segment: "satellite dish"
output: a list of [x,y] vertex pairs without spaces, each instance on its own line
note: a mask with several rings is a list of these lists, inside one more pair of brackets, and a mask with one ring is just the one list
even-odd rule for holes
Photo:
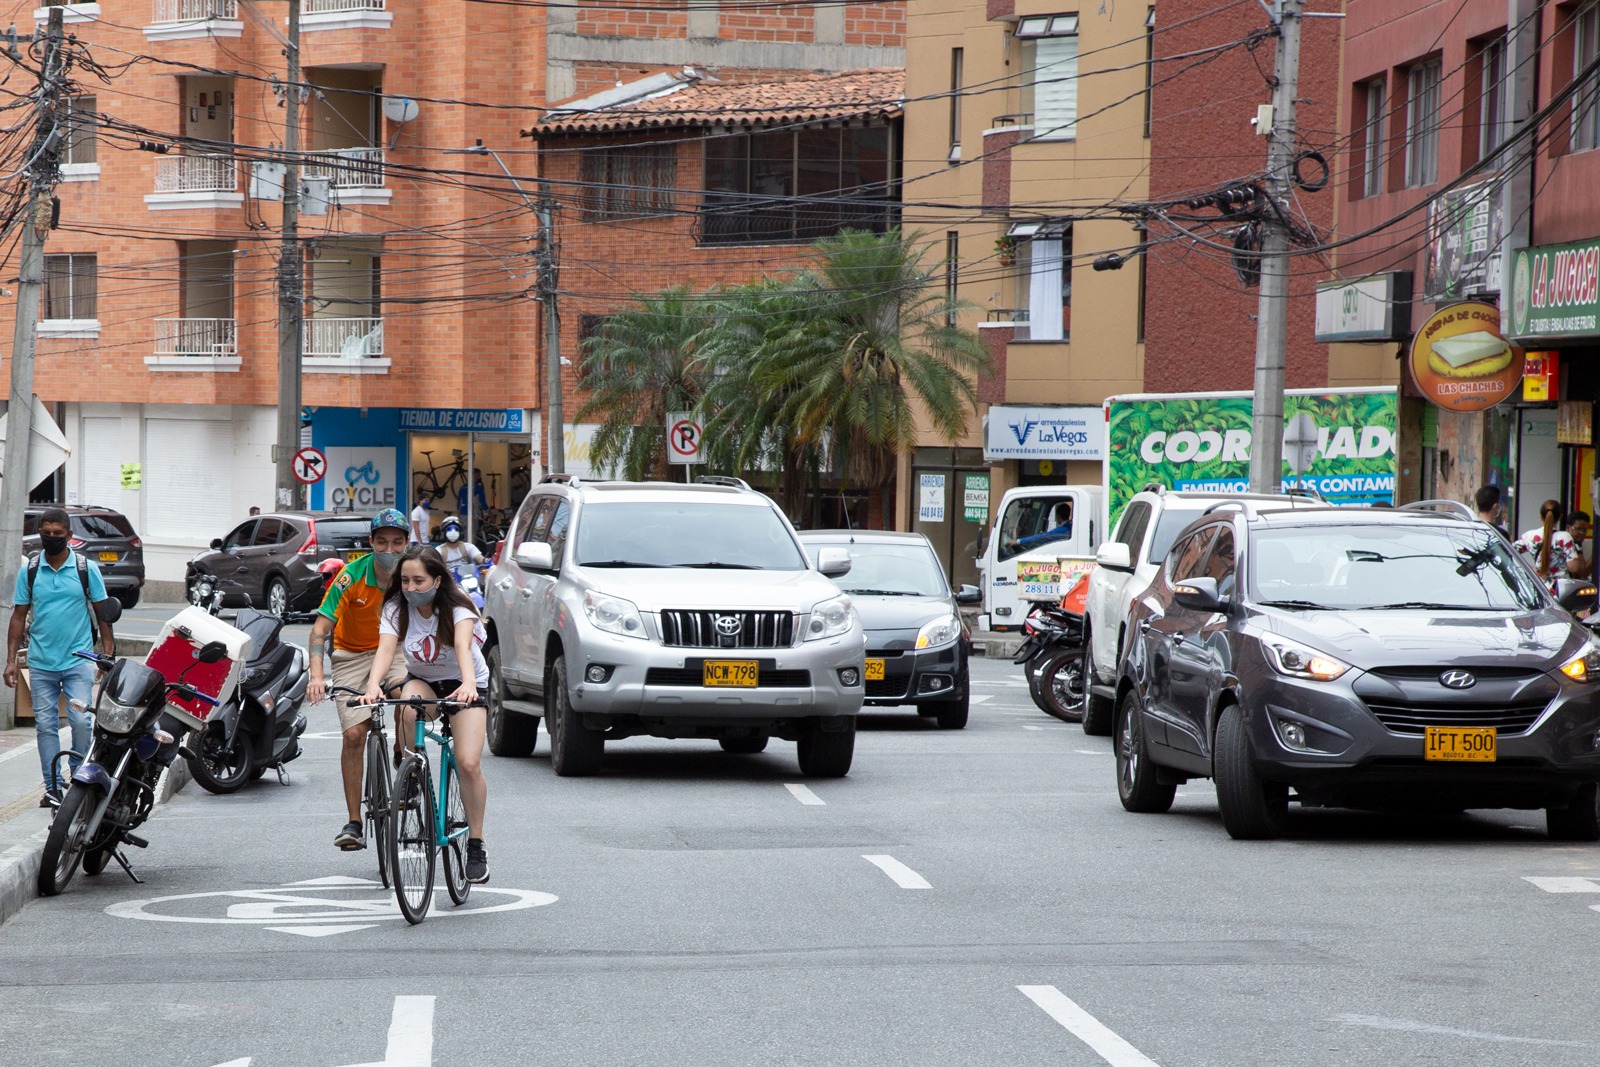
[[410,98],[387,96],[383,99],[382,109],[384,114],[389,120],[398,124],[409,123],[418,117],[419,108],[416,102]]

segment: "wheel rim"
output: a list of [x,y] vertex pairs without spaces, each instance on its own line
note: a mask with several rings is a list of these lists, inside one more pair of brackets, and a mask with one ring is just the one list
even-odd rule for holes
[[[463,902],[470,886],[465,873],[466,849],[464,838],[454,838],[446,845],[444,859],[448,884],[452,898],[458,903]],[[445,780],[444,786],[447,791],[446,812],[446,838],[469,826],[460,792],[458,776],[452,772]]]
[[1119,732],[1118,755],[1121,766],[1119,776],[1124,793],[1131,793],[1137,778],[1139,754],[1137,714],[1135,708],[1129,707],[1123,718],[1122,728]]
[[397,887],[404,894],[407,905],[414,912],[422,908],[430,893],[429,885],[432,863],[431,852],[433,829],[431,812],[425,811],[426,790],[422,788],[421,776],[413,763],[411,773],[396,781],[397,794],[403,796],[404,781],[411,779],[416,782],[410,798],[395,805],[395,825],[393,829],[397,839],[394,876]]
[[1067,713],[1077,712],[1083,705],[1086,673],[1084,657],[1078,657],[1055,672],[1051,680],[1051,696],[1057,706]]
[[274,581],[268,587],[268,609],[270,614],[281,617],[287,611],[287,588],[280,582]]
[[241,747],[236,745],[234,751],[223,751],[217,731],[211,731],[203,742],[200,757],[201,761],[214,780],[221,784],[230,785],[247,774],[247,761]]
[[503,680],[499,668],[499,657],[497,648],[489,651],[488,668],[489,679],[488,683],[487,704],[488,731],[492,739],[498,743],[501,738],[504,694]]
[[80,861],[86,845],[87,828],[95,805],[89,802],[93,798],[85,797],[79,804],[67,831],[66,838],[55,867],[55,881],[57,886],[63,886],[69,880]]

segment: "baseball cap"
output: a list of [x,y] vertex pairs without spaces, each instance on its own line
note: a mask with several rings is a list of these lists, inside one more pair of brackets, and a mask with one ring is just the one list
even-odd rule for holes
[[386,508],[374,515],[371,521],[371,530],[375,531],[385,528],[391,528],[409,531],[410,527],[408,520],[397,508]]

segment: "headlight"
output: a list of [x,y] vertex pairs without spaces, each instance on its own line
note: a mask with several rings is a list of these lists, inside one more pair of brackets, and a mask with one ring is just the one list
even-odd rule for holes
[[1263,638],[1268,660],[1279,673],[1294,677],[1320,681],[1330,681],[1338,678],[1350,669],[1349,665],[1314,649],[1276,637]]
[[1600,646],[1592,638],[1578,653],[1561,666],[1560,671],[1572,680],[1583,682],[1600,681]]
[[806,641],[835,637],[846,633],[850,628],[852,617],[851,601],[847,595],[842,595],[816,604],[812,609],[806,631]]
[[591,591],[584,594],[584,610],[590,622],[600,630],[619,635],[644,639],[646,635],[641,616],[636,606],[631,602]]
[[132,731],[143,711],[142,707],[125,705],[106,698],[95,713],[95,720],[99,726],[108,732],[118,734],[126,734]]
[[950,643],[958,638],[961,632],[961,622],[958,616],[951,615],[935,619],[923,625],[919,631],[915,647],[921,649],[939,646]]

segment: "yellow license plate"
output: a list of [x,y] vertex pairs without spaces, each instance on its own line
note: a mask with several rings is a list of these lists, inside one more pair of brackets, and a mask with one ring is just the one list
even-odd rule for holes
[[753,688],[759,685],[759,664],[755,661],[726,661],[708,660],[703,663],[703,687],[730,687]]
[[346,558],[348,563],[352,563],[370,554],[368,550],[353,550],[348,552]]
[[1429,761],[1458,761],[1491,762],[1496,761],[1497,730],[1492,727],[1430,727],[1425,727],[1425,759]]
[[885,660],[881,658],[867,658],[865,662],[865,681],[880,681],[885,679]]
[[99,561],[108,563],[118,561],[120,557],[119,553],[115,551],[100,551],[99,556]]

